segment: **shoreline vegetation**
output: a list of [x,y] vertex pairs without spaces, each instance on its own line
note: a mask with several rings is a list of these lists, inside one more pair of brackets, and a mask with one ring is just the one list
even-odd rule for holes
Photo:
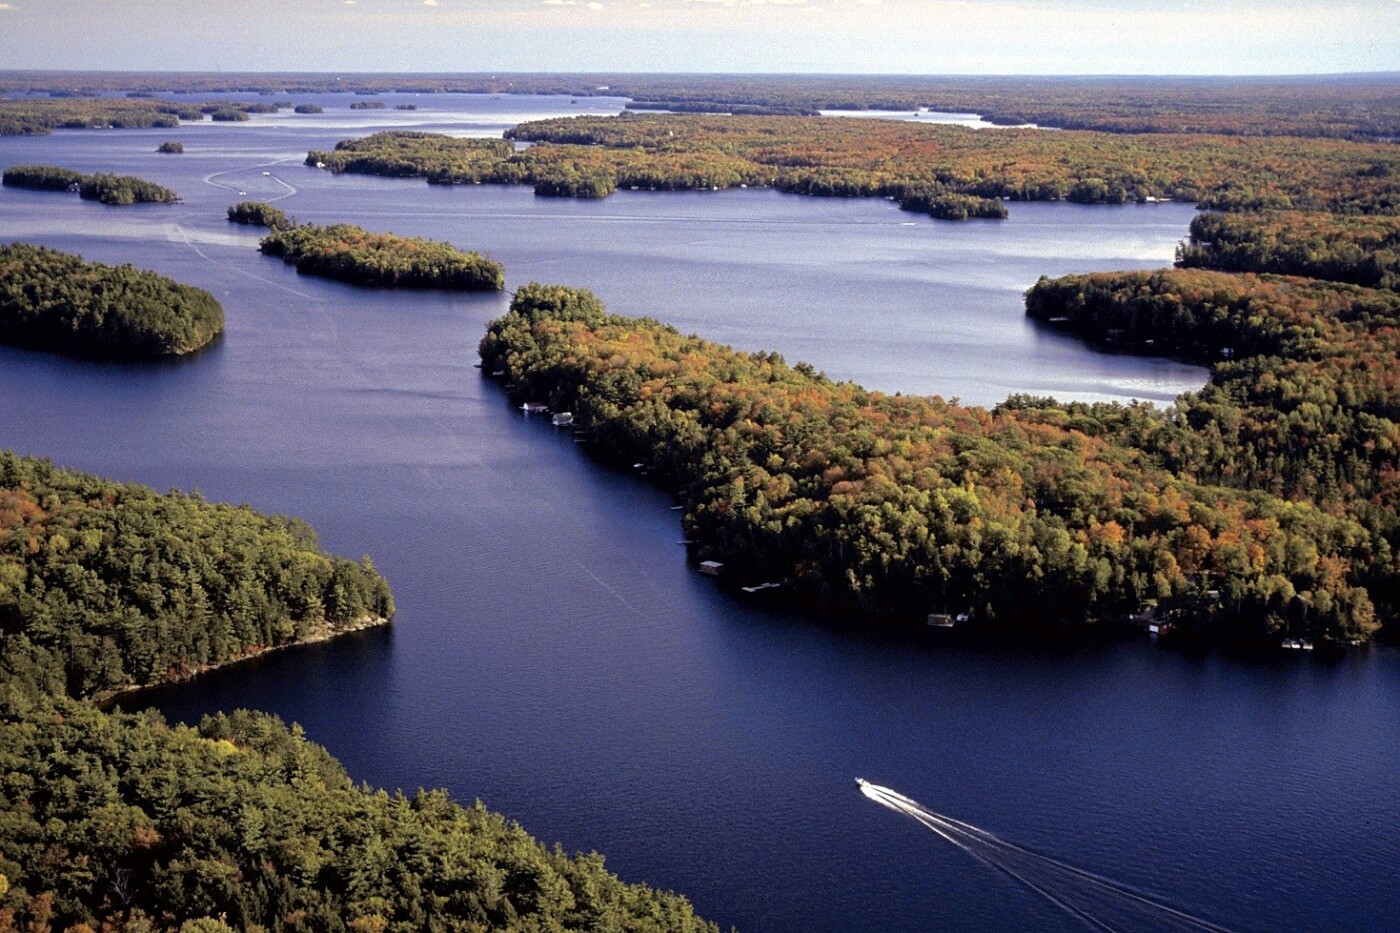
[[231,206],[227,210],[228,221],[244,225],[265,227],[274,230],[287,229],[297,226],[296,222],[280,209],[266,202],[244,201]]
[[381,624],[395,612],[389,587],[367,557],[355,562],[325,554],[307,523],[206,501],[197,494],[160,493],[0,451],[0,753],[7,762],[0,799],[0,929],[149,931],[168,930],[341,929],[375,931],[449,928],[615,929],[716,933],[681,896],[618,880],[596,854],[572,855],[540,845],[516,824],[482,807],[457,804],[444,790],[393,794],[355,784],[330,754],[272,715],[243,711],[206,717],[197,727],[167,724],[157,713],[104,711],[98,701],[115,702],[135,688],[172,683],[252,656]]
[[314,623],[307,628],[306,633],[295,640],[280,644],[250,647],[242,654],[217,662],[208,662],[199,666],[182,670],[159,683],[133,684],[117,687],[95,694],[88,698],[102,709],[109,712],[120,707],[123,701],[159,688],[191,682],[207,674],[263,658],[271,654],[327,642],[344,636],[391,625],[392,619],[382,616],[366,615],[355,621],[339,626],[333,626],[326,622]]
[[990,135],[963,127],[833,118],[703,116],[631,113],[616,117],[566,117],[522,124],[507,133],[508,139],[535,144],[521,151],[496,140],[461,140],[430,133],[389,131],[339,142],[334,150],[309,152],[305,164],[332,171],[425,179],[431,184],[532,184],[538,195],[600,198],[619,190],[706,190],[737,187],[772,187],[785,192],[821,196],[884,197],[899,201],[903,208],[950,219],[1005,216],[1005,201],[1062,200],[1088,204],[1185,200],[1218,211],[1300,210],[1364,214],[1400,213],[1400,155],[1395,146],[1320,139],[1186,135],[1121,136],[1098,133],[1009,130]]
[[286,103],[256,103],[234,102],[201,103],[165,100],[145,97],[130,98],[93,97],[60,93],[53,99],[33,98],[0,100],[0,135],[45,135],[56,129],[113,129],[176,128],[183,122],[199,122],[207,116],[214,120],[241,121],[249,119],[249,114],[274,113]]
[[[274,228],[260,243],[260,251],[295,266],[298,273],[321,276],[358,285],[400,288],[428,288],[458,290],[504,290],[505,274],[503,265],[473,252],[463,252],[448,243],[368,231],[348,223],[325,226],[302,224]],[[230,209],[230,220],[239,207],[241,216],[259,216],[261,220],[287,220],[265,210],[267,204],[255,209],[240,204]],[[253,223],[259,219],[239,221]]]
[[0,247],[0,341],[18,346],[104,360],[146,360],[187,355],[208,347],[224,330],[224,310],[212,294],[150,271],[85,261],[79,256],[29,244],[17,243]]
[[205,501],[199,494],[161,493],[137,484],[119,483],[0,450],[0,616],[7,621],[0,635],[0,670],[6,682],[28,685],[46,694],[86,700],[133,688],[175,682],[202,670],[300,640],[312,633],[354,627],[367,618],[391,618],[395,609],[388,585],[367,558],[355,562],[325,554],[307,523]]
[[[1163,453],[1200,441],[1179,415],[1147,406],[1065,404],[1017,396],[989,411],[930,398],[891,396],[832,381],[805,364],[790,366],[776,353],[738,353],[654,321],[613,316],[586,290],[530,284],[518,290],[508,315],[492,322],[480,348],[484,372],[500,372],[513,397],[568,411],[606,461],[643,463],[653,481],[680,490],[685,533],[698,559],[718,561],[734,584],[782,581],[798,597],[878,615],[966,614],[976,624],[1007,625],[1027,604],[1039,607],[1035,628],[1127,617],[1151,606],[1206,641],[1264,643],[1296,631],[1322,642],[1346,643],[1371,637],[1395,608],[1394,507],[1386,505],[1394,453],[1361,467],[1371,424],[1362,417],[1344,469],[1370,469],[1371,514],[1352,515],[1346,488],[1310,499],[1279,477],[1279,494],[1247,489],[1270,464],[1238,476],[1225,474],[1234,456],[1249,462],[1250,433],[1199,452],[1203,463],[1215,456],[1221,475],[1199,477],[1169,468]],[[1349,340],[1351,324],[1383,333],[1400,300],[1314,282],[1316,293],[1298,305],[1320,325],[1337,315],[1337,341]],[[1039,284],[1028,300],[1036,312],[1068,304],[1078,281]],[[1246,402],[1203,392],[1199,411],[1239,418]],[[1233,320],[1242,339],[1253,326],[1247,305]],[[1255,341],[1262,348],[1274,337],[1266,325]],[[1312,458],[1299,458],[1296,470],[1312,469]]]
[[[630,98],[635,108],[696,112],[811,116],[822,110],[863,110],[971,112],[1002,127],[1024,124],[1125,134],[1174,133],[1379,139],[1400,137],[1400,100],[1397,76],[1372,74],[1266,77],[1103,76],[1092,79],[1046,76],[656,75],[623,73],[409,74],[334,74],[74,72],[0,72],[0,93],[53,95],[38,103],[61,105],[78,96],[127,92],[134,95],[220,93],[258,94],[353,93],[454,93],[555,95],[583,99],[598,96]],[[172,102],[137,98],[117,104],[169,107]]]
[[[9,187],[43,191],[77,192],[83,200],[95,200],[107,205],[124,206],[139,203],[179,203],[181,199],[173,190],[135,176],[102,173],[85,174],[55,166],[41,165],[20,165],[6,169],[0,177],[0,184]],[[159,152],[182,152],[183,148],[179,143],[164,143]],[[180,146],[168,150],[165,146]]]

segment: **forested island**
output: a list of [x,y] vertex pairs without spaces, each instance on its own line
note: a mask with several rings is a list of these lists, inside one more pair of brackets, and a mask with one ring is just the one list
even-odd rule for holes
[[189,354],[210,345],[224,329],[224,311],[210,293],[128,265],[112,266],[84,261],[81,257],[38,246],[18,243],[0,247],[0,340],[10,344],[101,359],[149,359]]
[[1000,131],[991,133],[958,127],[850,119],[629,114],[624,116],[563,118],[522,124],[508,133],[510,138],[539,144],[522,151],[424,133],[384,132],[308,154],[307,163],[334,171],[423,178],[434,184],[533,184],[537,194],[601,198],[622,187],[652,190],[765,187],[809,195],[889,197],[908,209],[950,218],[1004,215],[1003,201],[1066,200],[1082,203],[1118,203],[1169,199],[1195,201],[1215,210],[1293,210],[1392,213],[1400,203],[1400,155],[1395,146],[1322,139],[1157,134],[1137,137],[1084,132]]
[[161,127],[174,129],[183,121],[199,121],[208,116],[216,120],[240,121],[248,119],[248,113],[276,113],[278,104],[234,102],[191,103],[142,97],[128,99],[93,98],[64,94],[55,99],[0,100],[0,135],[42,135],[57,129],[123,129]]
[[300,273],[322,276],[361,285],[414,288],[436,288],[462,290],[502,290],[505,284],[504,266],[473,252],[462,252],[448,243],[368,231],[349,224],[318,225],[302,224],[275,228],[260,242],[260,251],[294,265]]
[[226,210],[229,221],[244,225],[259,226],[275,229],[284,229],[296,226],[295,222],[283,211],[266,202],[244,201],[231,206]]
[[[138,177],[103,173],[83,174],[56,166],[40,165],[21,165],[6,169],[0,179],[5,186],[49,191],[77,191],[81,198],[111,205],[129,205],[137,203],[176,203],[180,201],[178,194],[170,189]],[[161,148],[163,152],[184,151],[182,146],[179,150]]]
[[[1060,404],[1047,399],[1014,398],[990,411],[927,398],[890,396],[831,381],[804,364],[790,366],[777,354],[735,352],[650,320],[609,316],[595,297],[581,290],[533,285],[518,290],[510,314],[492,323],[480,349],[485,371],[500,371],[515,396],[570,411],[607,459],[644,462],[656,481],[681,491],[686,533],[701,558],[720,561],[734,582],[784,581],[802,598],[867,614],[966,613],[978,623],[1045,627],[1129,615],[1153,600],[1203,638],[1263,643],[1304,626],[1313,638],[1342,642],[1369,637],[1394,610],[1396,572],[1390,535],[1394,450],[1367,461],[1366,440],[1375,415],[1359,407],[1354,461],[1336,467],[1347,474],[1369,462],[1365,492],[1378,498],[1372,515],[1339,507],[1349,492],[1345,485],[1315,499],[1280,469],[1273,493],[1245,489],[1267,465],[1227,475],[1227,463],[1252,463],[1247,434],[1206,442],[1185,416],[1145,406]],[[1379,330],[1398,305],[1394,295],[1320,285],[1298,313],[1338,319],[1335,340],[1350,340],[1356,327]],[[1216,417],[1245,419],[1226,370],[1200,398],[1201,413],[1216,405]],[[1242,357],[1271,346],[1268,328],[1246,312],[1236,326],[1254,337],[1234,341]],[[1198,476],[1162,458],[1179,447],[1213,458],[1222,470]],[[1037,309],[1050,300],[1048,283],[1031,299]],[[1293,469],[1308,469],[1302,452]]]
[[460,807],[441,791],[390,794],[356,785],[325,751],[269,715],[244,712],[208,717],[198,728],[168,725],[155,714],[106,713],[88,700],[138,685],[167,682],[276,647],[383,622],[394,612],[389,589],[367,558],[357,563],[325,554],[306,523],[60,469],[48,463],[0,451],[0,753],[7,761],[0,798],[0,929],[150,931],[496,929],[710,931],[683,898],[620,882],[596,855],[572,856],[539,845],[517,826],[481,807]]

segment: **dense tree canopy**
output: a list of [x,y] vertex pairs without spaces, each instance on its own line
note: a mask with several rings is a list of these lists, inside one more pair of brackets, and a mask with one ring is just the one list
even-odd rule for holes
[[7,168],[1,177],[5,186],[35,190],[68,191],[75,190],[85,177],[82,173],[60,167],[47,165],[20,165]]
[[[181,198],[172,190],[135,176],[125,176],[101,173],[87,175],[59,167],[46,165],[21,165],[6,169],[3,175],[3,184],[12,187],[51,191],[78,191],[80,197],[112,205],[128,205],[136,203],[176,203]],[[168,150],[163,147],[180,143],[162,145],[162,151],[183,151],[183,147]]]
[[128,205],[138,203],[175,203],[181,200],[176,192],[157,184],[135,176],[99,173],[86,176],[79,183],[78,192],[80,197],[87,200],[95,200],[108,205]]
[[0,932],[304,931],[539,930],[711,931],[683,898],[620,882],[596,855],[570,857],[535,843],[523,830],[480,806],[461,807],[441,792],[393,795],[355,786],[330,755],[272,717],[244,712],[207,718],[198,729],[166,725],[156,714],[105,713],[80,699],[179,678],[265,650],[383,620],[394,612],[389,589],[366,558],[359,563],[328,556],[305,523],[59,469],[48,463],[0,452],[0,797]]
[[228,207],[227,214],[229,221],[245,225],[260,226],[272,229],[286,229],[296,226],[295,221],[279,208],[265,202],[244,201]]
[[663,167],[681,155],[716,152],[763,167],[772,185],[802,193],[818,193],[833,175],[845,185],[843,193],[899,196],[935,182],[954,193],[1019,200],[1067,199],[1087,203],[1110,203],[1168,197],[1233,211],[1269,207],[1376,213],[1400,213],[1400,154],[1393,145],[1348,143],[1334,140],[1158,134],[1136,136],[1026,130],[980,131],[954,126],[830,118],[643,115],[561,118],[522,124],[508,133],[513,139],[604,148],[615,159],[650,160]]
[[101,930],[122,931],[325,931],[329,933],[418,933],[422,931],[627,931],[631,933],[706,933],[717,928],[700,920],[682,897],[620,882],[596,854],[571,857],[533,841],[520,827],[481,807],[456,805],[443,791],[390,794],[356,786],[328,754],[270,716],[244,712],[207,718],[197,729],[166,725],[151,715],[104,714],[82,703],[28,697],[0,685],[0,755],[7,763],[0,781],[0,931]]
[[1385,535],[1350,516],[1274,495],[1201,482],[1166,469],[1152,450],[1103,430],[1095,419],[1161,418],[1148,409],[1091,412],[1028,399],[987,412],[934,399],[894,397],[827,380],[804,365],[790,367],[777,355],[737,353],[648,320],[610,316],[590,293],[560,287],[528,286],[518,291],[510,313],[492,324],[481,346],[484,369],[501,372],[517,396],[572,411],[605,456],[646,462],[653,476],[683,491],[687,536],[737,580],[786,580],[801,594],[858,609],[902,613],[969,611],[975,618],[1040,626],[1125,613],[1154,597],[1211,637],[1266,639],[1304,622],[1318,638],[1349,639],[1368,636],[1378,625],[1367,583],[1396,573]]
[[78,129],[176,127],[183,120],[202,120],[204,116],[197,107],[155,100],[89,99],[66,98],[53,100],[33,99],[0,101],[0,135],[41,135],[56,129]]
[[1290,274],[1400,291],[1400,216],[1365,216],[1294,212],[1260,212],[1237,214],[1204,213],[1192,219],[1189,242],[1178,250],[1178,265],[1236,271]]
[[273,229],[260,243],[261,252],[282,258],[303,273],[317,275],[363,285],[471,290],[499,290],[504,288],[504,268],[498,263],[472,252],[463,252],[447,243],[373,232],[348,224],[321,226],[305,224]]
[[985,132],[956,127],[854,119],[627,114],[620,117],[563,118],[523,124],[508,132],[513,139],[538,143],[523,151],[420,133],[387,132],[340,143],[333,152],[311,151],[306,162],[339,171],[423,178],[439,184],[489,183],[532,184],[538,194],[598,197],[620,188],[668,190],[768,186],[801,194],[892,197],[941,217],[997,216],[1003,211],[989,200],[1066,200],[1100,204],[1164,198],[1195,201],[1223,210],[1298,209],[1385,214],[1400,213],[1400,152],[1392,145],[1313,139],[1167,135],[1135,136],[1025,130]]
[[1400,294],[1305,279],[1176,270],[1151,273],[1109,273],[1039,282],[1027,296],[1027,312],[1095,339],[1218,362],[1205,389],[1180,398],[1171,416],[1148,421],[1107,417],[1101,430],[1149,451],[1170,469],[1203,482],[1270,492],[1359,522],[1386,546],[1362,577],[1388,615],[1400,604],[1400,397]]
[[85,261],[80,257],[37,246],[18,244],[0,247],[0,340],[13,344],[92,357],[115,359],[150,358],[186,354],[207,346],[223,331],[224,310],[210,293],[128,265],[114,267]]
[[166,682],[270,648],[391,616],[394,606],[386,583],[369,565],[332,557],[319,550],[314,533],[302,522],[261,515],[250,509],[208,503],[196,495],[162,495],[139,485],[115,483],[0,451],[0,678],[41,685],[46,692],[87,698],[130,687]]

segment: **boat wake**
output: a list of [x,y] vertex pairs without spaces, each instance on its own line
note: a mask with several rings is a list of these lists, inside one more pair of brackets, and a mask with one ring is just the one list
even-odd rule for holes
[[1230,932],[1221,926],[1171,906],[1135,888],[1013,844],[975,826],[944,816],[893,790],[856,779],[862,794],[875,802],[911,818],[982,863],[1006,874],[1092,929],[1106,931],[1134,931],[1142,930]]

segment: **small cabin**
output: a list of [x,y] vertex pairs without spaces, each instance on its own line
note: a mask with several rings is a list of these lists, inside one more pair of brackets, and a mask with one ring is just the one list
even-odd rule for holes
[[553,425],[557,427],[568,426],[573,424],[574,418],[571,412],[560,412],[554,414],[552,420]]
[[955,624],[955,620],[953,615],[948,613],[930,613],[927,617],[927,627],[952,628]]
[[703,574],[713,576],[718,576],[724,566],[722,562],[711,560],[706,560],[699,563],[699,571]]

